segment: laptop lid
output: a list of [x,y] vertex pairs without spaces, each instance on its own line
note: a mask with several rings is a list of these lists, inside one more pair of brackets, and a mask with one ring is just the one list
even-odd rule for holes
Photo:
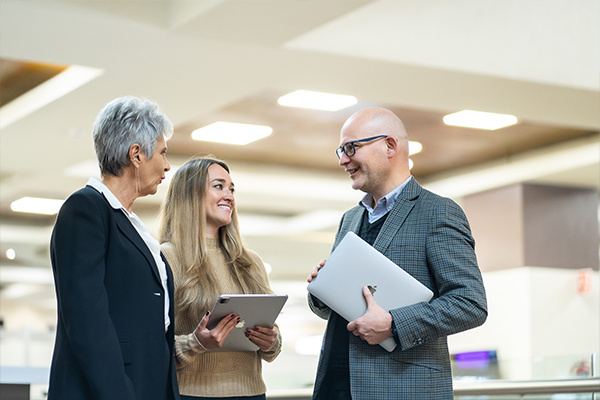
[[[368,286],[377,304],[387,311],[425,301],[429,301],[433,296],[433,292],[354,233],[349,231],[330,256],[316,277],[307,286],[308,291],[348,321],[352,321],[362,316],[366,311],[366,302],[362,293],[362,287]],[[389,338],[379,344],[388,351],[392,351],[396,346],[394,338]]]
[[255,345],[245,336],[246,329],[258,326],[272,326],[287,300],[289,295],[271,294],[222,294],[213,307],[207,326],[208,330],[214,328],[223,317],[231,313],[233,313],[240,316],[241,320],[225,340],[222,347],[215,349],[211,349],[211,351],[255,351],[260,349]]

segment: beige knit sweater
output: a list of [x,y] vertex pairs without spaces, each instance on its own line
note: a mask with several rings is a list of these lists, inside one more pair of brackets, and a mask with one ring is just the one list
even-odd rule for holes
[[[262,394],[266,392],[266,386],[262,378],[262,368],[261,359],[271,363],[281,351],[282,342],[280,332],[272,348],[266,351],[246,352],[212,352],[204,348],[193,333],[199,322],[198,317],[189,313],[176,313],[175,326],[175,353],[177,364],[177,376],[181,395],[205,397],[220,397],[253,396]],[[224,293],[242,293],[242,289],[228,271],[225,256],[218,244],[218,239],[207,239],[208,254],[212,264],[216,269],[216,275],[219,280]],[[174,246],[169,243],[163,243],[160,248],[166,258],[173,272],[175,289],[182,281],[182,274],[183,268]],[[256,263],[260,266],[263,278],[268,286],[268,278],[262,261],[256,253],[250,252]]]

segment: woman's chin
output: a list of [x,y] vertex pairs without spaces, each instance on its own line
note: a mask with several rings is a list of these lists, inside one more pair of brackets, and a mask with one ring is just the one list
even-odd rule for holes
[[158,189],[155,185],[155,187],[145,189],[138,193],[138,198],[140,197],[144,197],[150,195],[154,195],[157,193],[157,189]]

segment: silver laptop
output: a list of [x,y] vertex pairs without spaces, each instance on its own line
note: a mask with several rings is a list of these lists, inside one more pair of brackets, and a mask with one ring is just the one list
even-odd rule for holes
[[[366,302],[362,293],[362,287],[368,286],[377,304],[387,311],[421,302],[428,302],[433,296],[433,292],[354,233],[349,231],[330,256],[316,277],[307,286],[308,291],[348,321],[352,321],[362,316],[366,311]],[[390,353],[397,346],[394,338],[390,337],[379,344]]]
[[225,340],[222,347],[210,351],[255,351],[260,349],[255,345],[245,336],[246,329],[258,326],[272,326],[287,300],[288,295],[268,294],[222,294],[217,301],[214,306],[207,324],[207,329],[213,329],[224,316],[233,313],[240,316],[241,320]]

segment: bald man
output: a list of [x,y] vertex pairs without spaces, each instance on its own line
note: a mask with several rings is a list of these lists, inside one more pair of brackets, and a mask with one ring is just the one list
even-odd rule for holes
[[[309,304],[315,315],[328,320],[319,362],[313,396],[315,400],[453,399],[452,379],[447,336],[482,325],[487,317],[487,307],[484,287],[474,251],[474,242],[466,216],[455,202],[423,189],[411,175],[408,163],[408,137],[402,121],[391,111],[380,108],[367,108],[354,113],[341,128],[340,146],[336,151],[340,164],[349,175],[353,189],[366,192],[360,204],[346,212],[339,223],[333,250],[349,230],[357,234],[435,293],[432,300],[388,311],[379,307],[366,286],[362,291],[368,306],[366,313],[355,321],[346,321],[317,298],[309,294]],[[398,345],[393,352],[388,352],[377,344],[392,336]],[[323,259],[307,278],[310,283],[324,264]]]

